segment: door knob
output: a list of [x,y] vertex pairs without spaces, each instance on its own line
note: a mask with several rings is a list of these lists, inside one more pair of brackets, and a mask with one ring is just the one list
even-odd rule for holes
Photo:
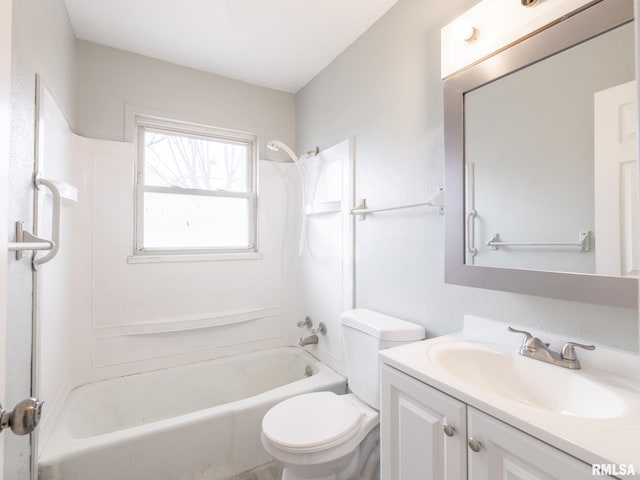
[[37,426],[40,420],[42,407],[45,403],[35,398],[28,398],[18,403],[14,409],[10,412],[5,411],[0,404],[0,431],[10,428],[12,432],[18,435],[26,435],[31,433]]

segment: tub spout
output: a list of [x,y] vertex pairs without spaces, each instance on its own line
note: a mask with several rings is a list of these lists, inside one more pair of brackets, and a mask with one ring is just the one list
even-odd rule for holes
[[303,346],[313,344],[318,344],[318,336],[314,334],[304,338],[301,338],[298,345]]

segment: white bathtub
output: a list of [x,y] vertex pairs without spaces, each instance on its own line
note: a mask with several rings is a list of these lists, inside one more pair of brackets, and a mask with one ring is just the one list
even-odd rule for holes
[[39,458],[39,480],[214,480],[225,479],[271,461],[260,443],[261,419],[268,409],[285,398],[305,392],[324,390],[345,393],[346,380],[300,348],[286,347],[219,359],[93,383],[78,388],[71,392]]

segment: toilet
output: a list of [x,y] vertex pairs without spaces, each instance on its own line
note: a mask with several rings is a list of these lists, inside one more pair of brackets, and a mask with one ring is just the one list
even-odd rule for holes
[[378,351],[406,343],[422,340],[425,334],[424,327],[372,311],[358,308],[344,312],[340,317],[344,338],[349,394],[337,395],[332,392],[316,392],[299,395],[280,402],[265,414],[262,424],[262,443],[266,451],[284,467],[282,480],[374,480],[379,478],[379,405],[380,400]]

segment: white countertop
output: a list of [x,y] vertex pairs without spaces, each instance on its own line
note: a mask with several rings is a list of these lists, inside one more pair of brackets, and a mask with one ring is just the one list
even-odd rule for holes
[[[496,392],[465,381],[434,361],[434,354],[453,345],[468,345],[472,348],[480,348],[515,355],[514,362],[536,362],[524,366],[538,368],[544,379],[545,372],[553,375],[553,369],[564,368],[519,356],[518,351],[523,336],[507,332],[507,324],[466,315],[464,331],[457,333],[380,351],[381,361],[427,384],[499,419],[590,464],[614,463],[628,465],[633,463],[636,475],[629,478],[640,478],[640,357],[629,353],[620,352],[599,346],[593,351],[576,350],[583,367],[579,370],[567,370],[570,374],[601,385],[618,399],[623,399],[626,406],[618,416],[597,418],[554,412],[505,397]],[[563,343],[570,339],[562,339],[551,334],[530,330],[532,334],[551,344],[553,351],[559,351]],[[543,382],[538,382],[542,395],[546,386]]]

